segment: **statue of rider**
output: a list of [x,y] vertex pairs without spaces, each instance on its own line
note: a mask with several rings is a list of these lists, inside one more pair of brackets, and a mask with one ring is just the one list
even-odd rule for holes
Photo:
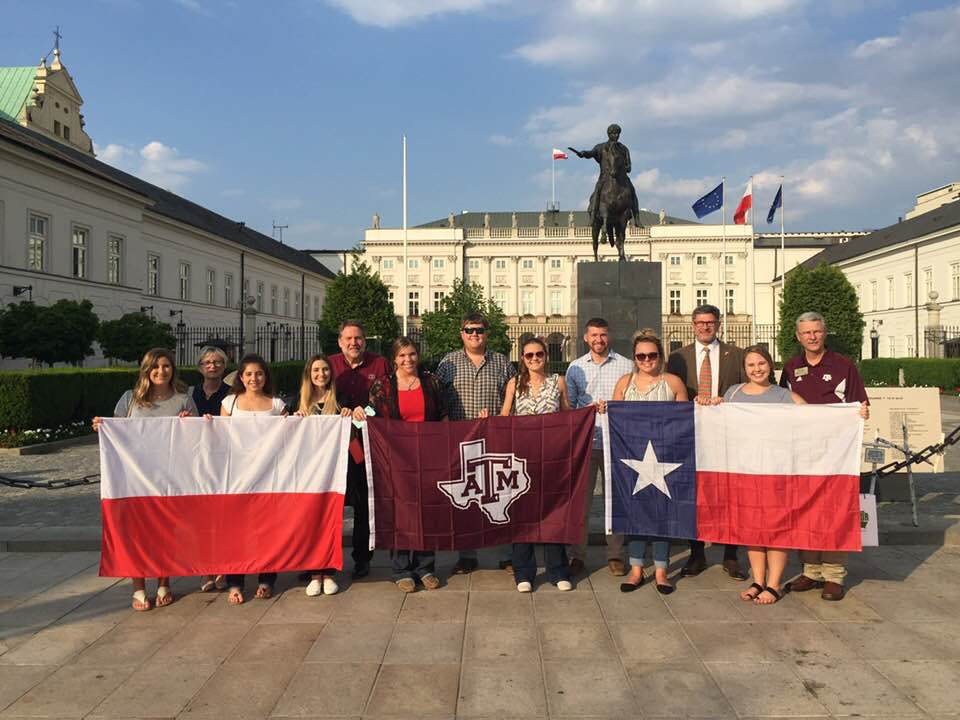
[[568,148],[580,158],[594,158],[600,166],[600,174],[589,202],[588,209],[589,216],[592,224],[595,218],[597,199],[603,181],[608,177],[614,178],[618,185],[629,187],[631,194],[631,203],[634,225],[640,227],[639,203],[635,189],[628,174],[632,171],[630,155],[628,148],[618,141],[622,130],[618,124],[612,124],[607,128],[608,142],[598,144],[591,150],[579,151],[572,148]]

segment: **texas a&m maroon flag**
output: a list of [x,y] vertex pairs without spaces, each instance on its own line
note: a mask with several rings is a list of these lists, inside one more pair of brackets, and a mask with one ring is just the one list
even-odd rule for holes
[[367,476],[371,489],[371,546],[401,549],[441,550],[482,548],[512,542],[581,543],[595,412],[594,407],[579,410],[534,416],[499,417],[470,421],[411,423],[393,419],[368,418]]
[[337,416],[282,417],[267,416],[209,418],[105,418],[100,427],[102,542],[100,575],[144,577],[282,571],[342,566],[342,519],[351,421]]

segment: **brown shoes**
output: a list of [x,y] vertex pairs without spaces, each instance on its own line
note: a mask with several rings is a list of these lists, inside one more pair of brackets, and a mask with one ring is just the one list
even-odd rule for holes
[[821,597],[823,600],[834,601],[839,601],[843,599],[845,595],[845,589],[843,585],[832,582],[824,582]]
[[823,581],[818,581],[801,574],[798,578],[786,584],[785,589],[789,592],[803,592],[811,590],[824,588],[825,584]]
[[723,571],[732,579],[740,581],[748,579],[746,573],[741,569],[737,560],[732,558],[730,559],[725,559],[722,564]]
[[610,573],[615,576],[622,576],[626,575],[625,563],[619,559],[609,559],[607,565]]
[[583,572],[585,567],[582,559],[578,558],[573,558],[569,564],[569,573],[571,577],[579,575]]

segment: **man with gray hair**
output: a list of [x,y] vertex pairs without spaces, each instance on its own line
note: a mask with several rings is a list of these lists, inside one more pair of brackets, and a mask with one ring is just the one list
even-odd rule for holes
[[[827,327],[823,316],[816,312],[805,312],[798,317],[796,323],[796,336],[803,352],[785,363],[779,384],[797,393],[808,404],[826,404],[842,402],[860,402],[862,407],[861,416],[869,417],[867,394],[861,377],[854,363],[840,354],[826,348]],[[822,588],[821,596],[824,600],[839,601],[845,596],[844,584],[846,552],[832,551],[814,551],[801,549],[799,553],[803,568],[802,575],[787,585],[787,590],[799,592]]]

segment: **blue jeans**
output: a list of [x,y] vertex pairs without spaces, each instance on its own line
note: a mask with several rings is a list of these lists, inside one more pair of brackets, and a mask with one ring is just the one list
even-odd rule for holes
[[395,550],[390,551],[394,582],[407,578],[417,581],[426,575],[434,575],[435,563],[435,551]]
[[[535,553],[535,545],[531,543],[514,543],[512,547],[512,563],[515,582],[533,582],[537,573],[537,565]],[[569,569],[565,544],[543,544],[544,559],[548,578],[551,583],[555,584],[562,580],[569,580]]]
[[654,564],[656,568],[667,568],[669,563],[669,555],[670,541],[665,538],[636,535],[629,535],[628,540],[629,565],[642,567],[647,543],[652,543]]

